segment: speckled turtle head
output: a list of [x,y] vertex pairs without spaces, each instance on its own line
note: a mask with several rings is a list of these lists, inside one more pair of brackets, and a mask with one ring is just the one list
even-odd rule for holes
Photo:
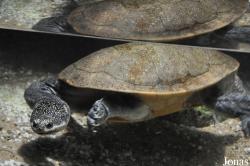
[[31,116],[30,121],[32,129],[37,133],[41,134],[50,133],[54,132],[59,131],[67,127],[70,117],[69,109],[67,104],[61,104],[61,101],[56,100],[58,99],[52,100],[52,98],[42,98],[34,107]]
[[77,32],[81,34],[126,39],[157,41],[170,41],[179,39],[188,38],[198,35],[210,32],[223,27],[231,23],[241,16],[247,9],[248,5],[248,0],[199,0],[201,1],[193,0],[106,0],[102,1],[92,1],[89,3],[85,3],[71,13],[68,17],[68,22],[73,28]]

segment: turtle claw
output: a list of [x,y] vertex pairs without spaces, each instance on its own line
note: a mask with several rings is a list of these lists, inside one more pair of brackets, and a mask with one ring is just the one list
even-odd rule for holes
[[87,119],[88,131],[91,133],[97,133],[96,127],[98,127],[91,124],[94,124],[90,122],[92,121],[88,118]]
[[250,116],[244,116],[240,119],[243,120],[241,122],[241,126],[243,131],[245,135],[245,137],[248,137],[249,139],[250,135]]
[[217,117],[216,113],[213,113],[213,117],[212,115],[213,119],[213,124],[214,126],[219,123],[218,117]]

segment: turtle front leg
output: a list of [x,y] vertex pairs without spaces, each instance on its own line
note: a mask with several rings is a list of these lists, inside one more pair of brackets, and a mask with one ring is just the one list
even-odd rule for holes
[[67,103],[61,99],[58,93],[59,82],[54,78],[49,78],[45,80],[32,83],[29,87],[25,90],[24,97],[29,106],[31,107],[33,111],[31,115],[30,121],[32,129],[37,133],[42,134],[44,134],[54,132],[62,129],[66,127],[69,121],[70,117],[70,109]]
[[123,96],[120,96],[106,97],[96,101],[88,113],[87,118],[87,123],[90,129],[92,129],[96,127],[106,123],[108,119],[112,118],[116,118],[119,120],[129,122],[136,122],[146,120],[151,118],[152,114],[150,108],[135,97],[127,95]]

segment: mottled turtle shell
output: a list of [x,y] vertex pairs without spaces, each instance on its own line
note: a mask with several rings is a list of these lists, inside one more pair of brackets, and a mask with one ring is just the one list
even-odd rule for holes
[[214,84],[238,69],[239,65],[236,60],[220,52],[213,50],[180,46],[156,43],[149,43],[137,42],[135,43],[129,43],[102,49],[89,55],[70,65],[59,74],[59,78],[74,87],[96,89],[102,90],[123,92],[132,93],[159,93],[168,95],[190,91],[195,91]]
[[70,65],[59,74],[59,79],[74,87],[87,89],[128,93],[139,97],[152,108],[154,117],[169,114],[183,109],[186,101],[193,93],[212,85],[216,84],[224,78],[237,71],[239,64],[236,60],[220,52],[213,50],[172,45],[156,43],[148,43],[137,42],[119,45],[100,50],[89,55]]
[[69,15],[68,20],[69,24],[73,27],[75,31],[81,34],[124,39],[159,41],[169,41],[191,37],[210,32],[223,27],[231,23],[241,16],[247,9],[248,5],[248,0],[104,0],[102,1],[94,1],[90,3],[85,3],[80,7],[76,9]]

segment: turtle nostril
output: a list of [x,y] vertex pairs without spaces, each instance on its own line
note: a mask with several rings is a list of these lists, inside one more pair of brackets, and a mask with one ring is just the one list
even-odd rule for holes
[[47,129],[51,129],[53,126],[53,124],[52,123],[48,123],[46,126]]

